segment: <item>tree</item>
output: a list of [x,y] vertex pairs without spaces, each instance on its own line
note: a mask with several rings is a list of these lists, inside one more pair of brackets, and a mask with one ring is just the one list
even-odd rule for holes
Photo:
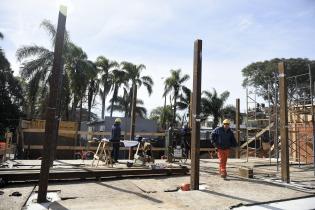
[[[21,110],[24,100],[23,95],[23,91],[19,81],[16,77],[15,78],[11,69],[10,64],[5,55],[1,47],[0,48],[0,99],[1,97],[0,104],[0,127],[9,127],[14,126],[14,127],[18,125],[19,119],[23,114]],[[4,38],[3,35],[0,31],[0,39]]]
[[205,118],[211,115],[213,116],[213,129],[216,128],[219,122],[219,120],[222,116],[222,110],[225,102],[229,96],[230,93],[228,91],[224,91],[219,97],[217,92],[214,88],[213,91],[214,92],[204,91],[202,93],[203,97],[201,98],[202,112],[202,113]]
[[112,88],[113,94],[111,101],[110,110],[110,116],[112,117],[114,109],[114,105],[118,99],[118,94],[119,88],[124,84],[127,88],[128,86],[128,81],[126,77],[126,72],[122,70],[118,69],[114,69],[113,71],[112,69],[112,75],[111,73],[112,78],[112,82],[113,84]]
[[178,97],[180,92],[179,92],[181,88],[183,85],[183,83],[189,79],[189,75],[185,74],[186,75],[181,76],[181,69],[176,69],[178,70],[170,70],[170,74],[171,73],[170,77],[166,78],[164,82],[165,85],[164,92],[163,96],[167,95],[172,92],[173,94],[173,101],[174,99],[173,108],[173,122],[175,125],[176,121],[176,114],[177,100]]
[[104,119],[105,115],[105,106],[106,98],[113,84],[111,72],[112,69],[117,68],[118,68],[119,64],[115,61],[111,61],[103,56],[99,56],[96,60],[96,65],[101,75],[100,84],[102,87],[99,92],[102,102],[102,107],[101,118]]
[[[286,76],[289,77],[297,75],[304,74],[309,72],[308,67],[308,63],[313,67],[315,63],[315,61],[300,58],[296,58],[284,59],[275,58],[271,60],[255,62],[249,65],[242,69],[242,73],[244,78],[243,83],[243,87],[251,87],[255,88],[258,95],[263,97],[264,100],[268,100],[268,93],[272,104],[276,103],[275,102],[274,93],[277,85],[278,75],[278,62],[284,61],[286,65]],[[292,79],[287,79],[288,94],[288,98],[290,101],[295,93],[302,95],[304,94],[309,95],[309,89],[306,88],[297,93],[295,89],[295,82],[299,83],[301,87],[309,85],[309,80],[305,77],[299,77],[296,81]],[[312,68],[311,69],[312,75],[315,75],[315,68]],[[270,91],[268,92],[268,84],[270,84]],[[314,82],[314,76],[313,79]]]
[[[48,92],[48,81],[50,77],[53,63],[53,51],[40,46],[34,45],[30,45],[28,46],[22,46],[17,50],[16,55],[18,61],[22,62],[21,71],[20,73],[23,78],[28,81],[27,90],[27,100],[29,104],[30,109],[28,112],[28,117],[32,119],[37,107],[43,107],[47,97]],[[54,48],[56,37],[56,27],[47,20],[45,20],[40,24],[49,35],[51,39],[52,44],[52,48]],[[66,31],[65,36],[64,53],[66,56],[67,48],[67,44],[69,41],[68,33]],[[38,101],[42,104],[37,105]]]
[[[186,113],[189,118],[190,110],[190,106],[191,94],[191,90],[188,88],[184,86],[182,86],[182,92],[179,97],[179,101],[180,100],[177,104],[179,110],[186,110],[187,108],[187,112],[183,114],[185,115],[183,116],[185,116]],[[185,117],[182,119],[185,120]]]
[[[97,75],[97,71],[95,66],[93,62],[89,61],[86,53],[79,47],[72,43],[68,43],[69,46],[68,53],[72,55],[67,57],[65,68],[68,75],[70,79],[70,90],[72,97],[72,112],[73,120],[75,120],[75,114],[79,103],[80,101],[80,112],[81,112],[84,99],[86,99],[86,92],[91,81],[95,79]],[[92,97],[90,95],[90,100]],[[90,106],[89,109],[90,112]],[[80,123],[80,118],[79,121]]]
[[[173,119],[173,114],[172,109],[170,105],[168,105],[164,107],[158,107],[152,110],[150,114],[149,119],[154,120],[156,121],[161,129],[164,128],[165,128],[172,123]],[[164,124],[166,125],[163,125]]]
[[[150,96],[152,92],[152,87],[154,83],[151,77],[149,76],[141,76],[141,74],[142,70],[146,69],[145,65],[141,64],[139,65],[135,65],[129,62],[122,62],[121,65],[122,65],[122,69],[125,70],[126,74],[126,79],[130,81],[131,81],[130,89],[129,91],[129,95],[132,96],[134,84],[138,88],[139,88],[143,85],[145,86]],[[130,100],[130,111],[132,102]],[[131,116],[131,112],[129,112],[129,116]]]
[[[117,100],[113,108],[114,111],[124,112],[124,116],[126,117],[130,116],[131,108],[130,110],[130,105],[132,98],[129,94],[125,87],[124,89],[124,93],[122,97],[120,96],[117,97]],[[136,109],[135,111],[137,116],[144,118],[146,117],[147,112],[146,108],[142,106],[144,103],[142,100],[138,99],[137,98],[136,105]],[[110,105],[107,110],[111,110],[111,105]]]

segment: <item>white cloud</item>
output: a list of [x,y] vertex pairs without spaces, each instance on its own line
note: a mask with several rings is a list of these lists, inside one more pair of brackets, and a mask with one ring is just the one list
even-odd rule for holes
[[[160,78],[169,76],[169,70],[181,68],[183,72],[191,75],[191,80],[186,85],[192,87],[193,42],[197,38],[203,39],[203,57],[202,88],[210,90],[214,88],[220,93],[226,90],[231,92],[228,103],[233,105],[238,97],[245,102],[245,91],[241,86],[242,78],[240,70],[251,62],[278,57],[295,57],[299,56],[313,58],[315,54],[310,44],[315,34],[313,24],[309,17],[314,16],[314,7],[307,8],[302,6],[297,9],[295,4],[290,5],[285,1],[267,1],[263,3],[256,1],[250,3],[239,1],[198,0],[193,2],[189,0],[136,0],[132,1],[122,0],[105,1],[99,0],[88,1],[84,0],[68,0],[68,13],[66,26],[72,40],[86,51],[90,59],[94,60],[98,55],[103,55],[113,60],[122,61],[130,61],[136,64],[144,64],[148,67],[142,74],[152,76],[155,83],[152,96],[148,97],[144,87],[138,92],[149,110],[162,105],[163,82]],[[22,45],[35,44],[51,48],[49,37],[39,26],[43,19],[47,19],[56,24],[60,0],[53,1],[31,0],[1,0],[0,15],[0,31],[5,34],[5,39],[0,43],[16,72],[19,65],[14,57],[16,49]],[[299,19],[293,19],[290,14],[295,11]]]
[[246,30],[251,27],[254,23],[252,16],[242,16],[244,17],[240,17],[240,19],[238,25],[239,30],[242,31]]

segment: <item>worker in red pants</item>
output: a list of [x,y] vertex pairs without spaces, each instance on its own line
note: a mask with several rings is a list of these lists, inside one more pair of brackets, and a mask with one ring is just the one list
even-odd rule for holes
[[230,122],[227,118],[223,121],[223,125],[222,127],[218,127],[212,131],[211,135],[211,139],[212,143],[217,149],[219,161],[219,171],[222,178],[226,178],[227,174],[226,167],[227,161],[229,154],[230,148],[238,146],[233,133],[229,126],[230,126]]

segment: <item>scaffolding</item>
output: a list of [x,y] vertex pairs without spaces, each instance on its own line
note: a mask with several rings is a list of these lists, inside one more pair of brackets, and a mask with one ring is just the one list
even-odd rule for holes
[[[263,157],[267,155],[266,152],[269,153],[269,158],[271,158],[270,150],[271,146],[271,130],[275,123],[270,119],[271,114],[270,113],[272,111],[270,108],[270,98],[268,101],[269,105],[268,109],[264,103],[259,103],[256,89],[249,89],[247,86],[246,93],[246,115],[247,113],[246,122],[246,142],[241,145],[241,151],[244,155],[244,149],[246,146],[246,158],[248,162],[249,156],[258,157]],[[269,113],[267,116],[266,112]]]
[[[312,78],[310,66],[307,73],[286,77],[288,86],[288,114],[289,122],[288,126],[289,134],[289,150],[290,160],[298,162],[300,166],[303,161],[306,165],[313,161],[315,170],[314,151],[315,151],[314,138],[314,114],[313,89]],[[240,146],[243,153],[246,146],[246,158],[248,162],[249,155],[255,157],[265,154],[266,149],[269,149],[268,154],[271,163],[271,158],[276,158],[277,171],[279,171],[279,153],[281,145],[279,134],[279,112],[278,93],[279,89],[278,84],[278,75],[275,73],[275,81],[268,83],[268,108],[258,102],[257,98],[257,90],[253,88],[252,89],[246,88],[246,110],[247,114],[246,123],[246,142]],[[263,136],[268,136],[268,143],[261,141]],[[271,105],[270,94],[275,98],[273,105]]]
[[289,136],[290,154],[293,161],[298,161],[300,167],[301,162],[305,162],[307,164],[313,161],[314,167],[315,169],[314,152],[314,113],[313,90],[312,77],[310,65],[309,64],[307,73],[287,77],[287,81],[290,86],[288,89],[288,95],[290,96],[288,101],[289,127]]

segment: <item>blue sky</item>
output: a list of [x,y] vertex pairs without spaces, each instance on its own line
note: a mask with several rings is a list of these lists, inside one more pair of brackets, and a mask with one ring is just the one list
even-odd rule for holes
[[[59,4],[65,1],[68,5],[67,29],[70,33],[71,40],[85,50],[91,60],[95,60],[97,56],[102,55],[116,61],[128,61],[138,64],[145,64],[147,68],[142,75],[150,75],[154,80],[153,94],[149,97],[143,86],[139,92],[140,98],[144,100],[146,106],[149,111],[157,106],[162,106],[163,78],[169,76],[169,70],[181,68],[183,72],[191,76],[190,81],[186,83],[187,87],[192,87],[193,43],[196,39],[203,39],[202,90],[209,90],[214,88],[220,93],[227,90],[231,93],[227,104],[234,104],[236,98],[241,98],[241,110],[245,110],[246,93],[241,84],[243,79],[241,69],[253,62],[279,57],[283,58],[298,57],[314,59],[315,55],[314,45],[315,33],[315,1],[311,0],[213,0],[135,0],[131,1],[123,0],[89,0],[62,1],[24,0],[1,0],[0,13],[0,31],[6,36],[0,43],[12,65],[13,70],[18,74],[20,64],[16,61],[15,52],[22,45],[34,44],[51,47],[48,35],[39,26],[43,19],[47,19],[56,24]],[[100,105],[94,109],[95,113],[100,113]]]

